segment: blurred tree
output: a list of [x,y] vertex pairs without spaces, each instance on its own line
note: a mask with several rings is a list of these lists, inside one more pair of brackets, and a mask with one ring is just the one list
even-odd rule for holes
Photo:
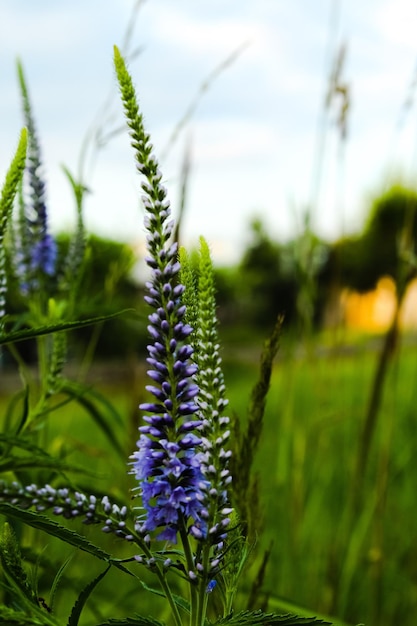
[[[139,287],[132,278],[132,270],[136,260],[133,250],[128,244],[106,239],[93,234],[88,237],[86,255],[82,270],[80,290],[80,301],[78,309],[81,316],[85,318],[106,313],[116,312],[125,309],[135,309],[142,308],[142,300]],[[122,356],[142,346],[144,331],[146,334],[146,323],[140,324],[124,317],[119,317],[105,322],[99,333],[96,328],[90,327],[79,329],[76,333],[77,341],[84,345],[96,334],[96,354],[106,358]],[[59,259],[65,259],[70,242],[70,235],[62,233],[57,238],[59,253]]]
[[[127,244],[103,238],[93,234],[88,237],[85,256],[81,269],[79,296],[77,300],[76,313],[78,319],[84,319],[131,308],[138,310],[143,308],[140,288],[132,277],[132,270],[136,259],[132,248]],[[71,332],[71,344],[72,352],[81,353],[95,333],[96,352],[99,356],[106,357],[122,356],[133,350],[141,348],[144,344],[146,333],[146,324],[130,318],[121,317],[109,320],[98,329],[94,327],[87,327]],[[16,276],[8,265],[8,294],[7,301],[9,314],[22,313],[25,309]],[[57,276],[63,276],[65,263],[71,240],[71,234],[61,233],[56,238],[58,250]],[[29,341],[27,346],[21,346],[30,356],[31,346]]]
[[[131,277],[132,270],[136,260],[133,250],[128,244],[103,238],[91,233],[88,238],[85,258],[82,269],[80,304],[87,313],[97,312],[97,305],[101,308],[104,306],[113,309],[132,301],[137,293],[137,287]],[[57,236],[58,252],[60,261],[66,258],[72,236],[66,233],[62,233]]]
[[[362,291],[370,290],[374,288],[379,278],[384,275],[389,275],[395,280],[399,280],[399,273],[402,269],[400,261],[409,261],[410,252],[415,253],[415,243],[417,232],[417,193],[412,190],[396,185],[374,200],[363,233],[355,237],[348,237],[338,241],[333,245],[327,264],[326,273],[329,278],[332,274],[338,276],[340,284]],[[414,273],[411,267],[407,270],[410,279]]]
[[240,280],[238,286],[242,307],[247,321],[260,326],[266,325],[272,327],[275,323],[278,314],[283,313],[287,322],[294,316],[296,302],[296,286],[293,277],[286,267],[283,258],[283,248],[269,237],[260,218],[255,218],[250,225],[251,229],[252,240],[245,252],[239,267]]

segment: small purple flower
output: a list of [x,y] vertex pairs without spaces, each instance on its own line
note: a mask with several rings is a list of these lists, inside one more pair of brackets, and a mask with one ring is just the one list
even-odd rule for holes
[[53,276],[55,272],[56,261],[57,257],[57,246],[55,241],[51,235],[46,232],[41,239],[34,243],[31,253],[31,269],[35,272],[40,271],[49,276]]
[[21,194],[21,209],[18,222],[18,232],[16,236],[15,265],[15,271],[20,281],[20,286],[22,293],[26,294],[39,288],[45,278],[55,275],[57,252],[56,242],[48,232],[45,184],[43,177],[40,148],[28,93],[22,68],[19,63],[18,70],[22,93],[24,118],[28,131],[28,142],[27,165],[24,178],[27,189],[27,194]]

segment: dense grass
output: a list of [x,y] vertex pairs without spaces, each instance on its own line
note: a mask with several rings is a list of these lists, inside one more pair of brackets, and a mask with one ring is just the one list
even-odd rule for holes
[[[370,625],[413,624],[417,607],[416,570],[412,562],[417,479],[415,426],[417,394],[416,385],[417,351],[411,347],[403,349],[395,358],[388,376],[368,468],[360,481],[360,506],[355,506],[353,480],[362,429],[378,355],[377,344],[371,351],[358,343],[351,354],[291,359],[283,355],[276,367],[268,402],[261,448],[258,455],[258,470],[262,478],[264,526],[259,548],[266,548],[271,540],[273,544],[267,579],[273,607],[286,606],[279,598],[312,608],[316,611],[336,615],[352,623],[363,621]],[[250,384],[249,370],[245,378],[240,364],[238,376],[229,376],[231,405],[244,415],[242,391]]]
[[[264,430],[256,460],[256,468],[261,478],[261,519],[259,540],[253,551],[252,575],[265,549],[273,545],[264,586],[272,609],[285,612],[291,604],[308,608],[309,612],[332,615],[352,624],[363,622],[369,626],[414,625],[417,606],[417,573],[415,547],[415,529],[417,481],[417,440],[415,436],[417,397],[417,349],[411,346],[399,350],[390,368],[366,474],[361,477],[359,508],[354,505],[353,478],[362,427],[378,354],[377,343],[370,348],[357,342],[353,350],[337,354],[328,351],[320,355],[298,356],[284,346],[275,367],[265,417]],[[123,428],[111,425],[126,455],[117,455],[100,429],[83,409],[72,402],[48,422],[48,439],[52,442],[51,451],[68,455],[68,459],[93,473],[87,476],[72,474],[71,479],[87,491],[110,491],[114,499],[123,498],[131,485],[125,460],[134,448],[142,380],[132,379],[107,385],[100,390],[115,404],[124,420]],[[250,390],[257,377],[257,351],[249,348],[239,354],[225,348],[225,373],[230,399],[230,412],[244,422]],[[125,615],[137,609],[137,580],[127,581],[125,588],[115,590],[111,575],[100,584],[100,598],[89,618],[93,620],[106,612],[106,597]],[[36,543],[46,548],[42,560],[54,562],[58,568],[72,551],[57,546],[51,538],[37,535]],[[87,583],[97,567],[92,558],[76,554],[68,568],[68,580],[83,572]],[[58,606],[64,613],[73,599],[69,591]],[[42,582],[46,596],[51,583],[46,568]],[[249,574],[243,581],[242,608],[249,585]],[[121,556],[130,554],[122,541],[118,547]],[[2,398],[2,415],[6,398]]]

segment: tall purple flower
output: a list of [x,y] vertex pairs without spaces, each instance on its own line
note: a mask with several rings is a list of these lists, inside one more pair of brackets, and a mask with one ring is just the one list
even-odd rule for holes
[[40,149],[22,66],[18,63],[18,73],[22,96],[24,116],[29,138],[27,164],[25,176],[29,192],[29,196],[23,207],[23,211],[20,217],[19,226],[19,233],[16,242],[18,246],[16,264],[16,273],[21,279],[21,290],[26,293],[38,288],[43,279],[54,275],[57,256],[57,247],[55,241],[48,231],[46,202],[45,201],[45,185],[42,175],[42,169]]
[[145,413],[137,450],[133,455],[133,474],[137,478],[145,512],[144,518],[138,518],[138,525],[143,534],[158,529],[158,538],[176,543],[178,533],[187,527],[190,533],[199,536],[206,534],[208,513],[203,504],[207,482],[202,472],[201,438],[198,433],[203,423],[196,415],[198,407],[194,399],[199,391],[194,379],[198,367],[190,360],[193,352],[188,340],[193,328],[184,322],[185,308],[182,302],[184,286],[178,282],[179,265],[176,244],[170,244],[173,227],[165,188],[161,184],[162,177],[139,111],[132,82],[120,55],[115,52],[115,63],[123,102],[140,171],[146,180],[141,185],[144,192],[143,203],[146,211],[145,222],[148,255],[146,261],[151,271],[151,279],[147,283],[145,300],[152,308],[148,329],[151,341],[148,349],[149,377],[152,383],[146,387],[153,398],[140,406]]
[[159,538],[175,542],[181,523],[190,521],[192,528],[205,533],[205,512],[202,506],[205,483],[201,468],[201,456],[198,450],[202,440],[196,434],[202,423],[195,415],[199,408],[194,400],[199,388],[194,382],[197,366],[189,361],[194,349],[186,342],[193,329],[183,321],[185,310],[180,298],[185,288],[176,281],[179,270],[176,244],[167,245],[174,225],[168,220],[170,213],[165,191],[160,184],[160,177],[154,157],[146,155],[147,141],[142,148],[147,164],[138,169],[147,174],[148,184],[141,185],[147,194],[143,199],[148,215],[144,223],[148,231],[147,244],[149,255],[146,260],[151,270],[151,280],[146,284],[147,292],[145,300],[154,310],[149,316],[148,329],[152,342],[148,347],[148,362],[151,367],[147,374],[153,383],[145,387],[155,399],[140,406],[145,413],[145,426],[140,427],[141,436],[138,442],[138,450],[134,455],[133,471],[140,484],[142,498],[147,514],[141,530],[148,532],[160,527]]

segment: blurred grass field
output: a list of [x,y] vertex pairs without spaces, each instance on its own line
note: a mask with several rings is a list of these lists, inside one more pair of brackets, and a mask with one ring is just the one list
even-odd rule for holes
[[[417,348],[411,344],[399,347],[389,370],[367,470],[361,478],[362,501],[360,509],[352,513],[352,487],[354,470],[374,372],[378,357],[378,337],[372,343],[356,341],[352,349],[333,351],[329,349],[297,355],[284,342],[275,366],[265,414],[264,429],[256,460],[256,469],[260,477],[261,523],[258,542],[253,551],[252,574],[268,546],[272,548],[264,585],[271,609],[286,612],[292,608],[307,607],[307,613],[330,615],[350,624],[364,623],[368,626],[414,625],[417,608],[417,539],[416,535],[417,451],[416,423],[417,419]],[[116,407],[123,419],[123,426],[112,424],[111,429],[126,454],[117,454],[106,436],[83,410],[73,403],[52,415],[47,427],[52,452],[68,455],[68,460],[87,469],[93,475],[71,474],[72,480],[88,491],[106,492],[110,483],[113,498],[123,498],[132,484],[126,461],[135,446],[139,416],[138,406],[144,384],[141,368],[135,376],[120,379],[116,374],[100,390]],[[250,392],[257,378],[258,351],[252,345],[240,352],[234,349],[234,338],[224,350],[225,372],[231,413],[245,423]],[[138,591],[131,597],[137,580],[117,592],[121,616],[133,613]],[[45,552],[59,567],[71,551],[56,547]],[[99,609],[104,612],[111,588],[111,576],[101,584]],[[73,566],[95,571],[91,557],[76,555]],[[249,585],[249,573],[242,586],[242,608]],[[45,536],[37,539],[44,546],[55,542]],[[3,393],[0,407],[3,416],[7,399]],[[125,546],[120,545],[121,553],[128,554]]]

